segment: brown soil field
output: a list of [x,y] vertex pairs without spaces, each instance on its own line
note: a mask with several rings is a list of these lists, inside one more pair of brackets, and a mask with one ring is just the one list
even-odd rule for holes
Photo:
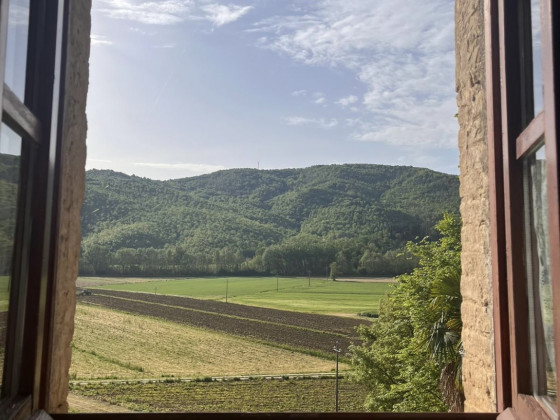
[[99,290],[92,291],[96,295],[103,295],[143,301],[147,302],[217,313],[223,315],[229,315],[238,317],[282,324],[339,334],[343,334],[351,337],[356,336],[355,329],[361,325],[368,325],[370,321],[363,319],[345,318],[336,316],[312,314],[230,303],[176,296],[160,295],[138,292]]
[[181,297],[119,291],[98,290],[93,295],[80,297],[80,301],[131,313],[154,317],[207,329],[273,343],[331,354],[333,346],[337,341],[344,353],[352,342],[356,343],[360,340],[355,330],[356,326],[367,322],[352,319],[284,311]]

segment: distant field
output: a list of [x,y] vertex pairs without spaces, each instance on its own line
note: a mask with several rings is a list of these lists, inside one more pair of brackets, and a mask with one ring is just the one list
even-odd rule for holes
[[[125,379],[144,378],[222,376],[241,375],[331,372],[335,364],[331,361],[262,344],[238,337],[158,319],[116,311],[91,305],[79,303],[76,311],[72,361],[70,371],[71,379],[85,379],[120,378]],[[347,364],[342,364],[342,371],[348,368]]]
[[[275,380],[255,379],[243,381],[211,382],[197,382],[106,384],[75,385],[71,387],[70,400],[70,411],[79,411],[79,406],[72,406],[73,396],[80,396],[83,402],[86,397],[119,407],[119,412],[124,408],[131,411],[154,412],[331,412],[335,410],[334,394],[335,382],[333,377],[323,379],[295,379]],[[362,411],[366,393],[365,387],[342,378],[339,385],[339,409],[343,412]]]
[[155,279],[148,281],[137,279],[115,278],[103,278],[98,284],[92,278],[80,277],[77,286],[115,290],[136,291],[149,293],[192,297],[202,299],[225,301],[227,286],[228,302],[293,311],[344,316],[354,316],[363,312],[377,312],[379,308],[379,300],[386,295],[393,280],[389,278],[374,282],[360,281],[345,281],[335,282],[322,279],[294,278],[272,277],[231,277],[168,279]]

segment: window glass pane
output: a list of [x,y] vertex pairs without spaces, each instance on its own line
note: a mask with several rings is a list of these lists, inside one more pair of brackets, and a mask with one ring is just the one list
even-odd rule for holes
[[543,89],[542,66],[541,26],[540,13],[540,0],[531,0],[531,15],[532,39],[533,61],[533,80],[534,102],[534,115],[536,116],[543,108]]
[[552,287],[550,273],[550,260],[547,193],[545,148],[543,144],[531,155],[525,160],[525,187],[526,209],[525,213],[526,227],[527,271],[530,313],[530,332],[532,360],[531,359],[533,390],[534,394],[540,397],[552,407],[556,405],[556,382],[552,296]]
[[5,82],[22,101],[25,94],[25,80],[28,36],[29,18],[29,6],[30,0],[12,0],[9,5],[9,9],[6,57]]
[[3,377],[4,359],[9,301],[10,279],[12,267],[12,259],[17,213],[18,184],[21,146],[21,138],[3,123],[0,133],[0,366],[1,371],[0,382]]

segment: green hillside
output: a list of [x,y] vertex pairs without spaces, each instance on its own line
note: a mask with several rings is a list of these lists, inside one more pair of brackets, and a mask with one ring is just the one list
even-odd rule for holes
[[399,254],[406,241],[432,234],[432,228],[445,211],[457,213],[459,205],[458,177],[418,168],[361,164],[318,166],[302,169],[269,170],[241,169],[225,170],[206,175],[169,181],[156,181],[109,171],[91,170],[86,173],[86,196],[82,214],[83,251],[81,269],[82,274],[168,275],[277,273],[286,275],[305,274],[324,274],[331,263],[338,274],[387,275],[397,274],[412,264]]

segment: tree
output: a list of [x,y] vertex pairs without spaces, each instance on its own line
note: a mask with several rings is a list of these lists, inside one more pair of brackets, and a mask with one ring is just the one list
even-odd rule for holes
[[417,244],[409,243],[406,250],[419,259],[418,267],[410,273],[400,276],[396,285],[381,306],[379,318],[374,320],[371,326],[360,329],[363,340],[362,345],[352,347],[352,357],[356,378],[368,386],[369,392],[366,408],[378,411],[461,411],[463,399],[460,371],[461,364],[460,277],[460,219],[447,213],[435,227],[442,237],[436,241],[429,241],[427,237]]
[[336,262],[332,262],[330,265],[330,274],[329,278],[333,281],[337,280],[336,279],[337,273],[337,264]]

